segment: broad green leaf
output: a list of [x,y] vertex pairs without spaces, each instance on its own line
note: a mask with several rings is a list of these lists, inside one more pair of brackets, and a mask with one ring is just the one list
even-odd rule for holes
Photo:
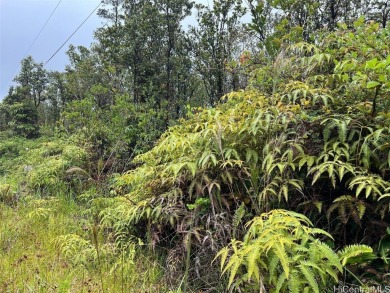
[[367,82],[367,89],[370,89],[378,86],[382,84],[381,83],[376,81],[371,81]]

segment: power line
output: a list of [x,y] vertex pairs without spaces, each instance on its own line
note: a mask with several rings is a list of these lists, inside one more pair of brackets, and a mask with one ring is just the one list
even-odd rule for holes
[[59,52],[62,48],[71,38],[82,26],[93,14],[99,7],[102,3],[101,1],[97,6],[88,16],[77,28],[67,39],[55,52],[45,63],[44,65],[45,65]]
[[31,44],[24,55],[23,59],[24,58],[25,58],[28,53],[35,43],[36,41],[39,37],[42,32],[50,20],[52,16],[61,2],[63,0],[59,0],[59,1],[54,9],[47,20]]
[[[43,26],[42,26],[40,30],[28,48],[24,54],[22,59],[24,59],[35,43],[43,31],[53,15],[62,1],[63,0],[59,0],[59,1],[55,7],[52,11],[50,15],[47,19]],[[10,83],[9,81],[8,84],[11,84],[14,78],[14,77],[18,70],[19,66],[18,66],[11,77]]]

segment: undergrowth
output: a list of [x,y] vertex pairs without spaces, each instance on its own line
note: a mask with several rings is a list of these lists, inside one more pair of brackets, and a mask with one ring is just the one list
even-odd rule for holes
[[54,139],[50,141],[43,139],[32,141],[11,138],[0,143],[0,151],[2,155],[0,162],[1,174],[0,181],[0,292],[167,292],[161,280],[164,272],[160,264],[161,260],[139,243],[128,242],[124,245],[115,244],[113,232],[100,226],[96,221],[91,202],[99,192],[95,185],[92,189],[88,179],[81,178],[79,174],[68,174],[66,171],[73,166],[81,166],[86,168],[87,148],[81,144],[66,143],[61,139]]
[[[157,292],[166,292],[161,282],[162,271],[157,260],[152,260],[150,253],[134,245],[125,249],[118,254],[106,234],[97,227],[92,225],[83,215],[83,208],[70,198],[49,198],[44,200],[31,196],[26,198],[15,207],[11,207],[3,203],[0,204],[0,269],[0,292],[141,292],[149,292],[153,290]],[[69,235],[73,235],[73,242],[68,241]]]
[[[389,104],[390,82],[389,29],[380,29],[378,23],[365,24],[361,18],[350,31],[346,25],[323,38],[318,44],[296,43],[282,50],[276,60],[253,69],[248,88],[225,95],[215,108],[191,109],[186,119],[168,129],[149,151],[132,157],[137,151],[127,152],[128,147],[118,143],[118,147],[105,143],[105,134],[96,129],[96,135],[76,131],[71,137],[62,133],[57,137],[29,140],[13,138],[0,142],[0,265],[0,289],[6,292],[166,292],[174,288],[187,292],[326,292],[342,282],[367,288],[389,282],[390,240],[390,121]],[[89,103],[79,103],[83,110]]]

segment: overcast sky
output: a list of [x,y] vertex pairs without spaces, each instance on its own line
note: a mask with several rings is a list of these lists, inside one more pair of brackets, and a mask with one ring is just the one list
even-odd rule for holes
[[[29,51],[27,51],[52,12],[59,2],[59,0],[0,0],[0,100],[6,95],[14,77],[19,73],[20,65],[20,61],[26,56],[31,55],[36,62],[46,62],[62,44],[99,4],[101,0],[62,0],[41,34]],[[95,13],[88,20],[72,38],[50,62],[44,68],[51,70],[63,70],[65,66],[68,62],[65,53],[68,48],[69,44],[89,46],[93,41],[93,31],[102,24],[102,20]]]
[[[19,73],[20,67],[20,61],[26,56],[31,55],[36,62],[41,62],[45,63],[76,29],[100,3],[101,0],[0,0],[0,101],[6,95],[14,77]],[[69,41],[45,67],[46,69],[63,71],[65,67],[68,63],[68,59],[65,53],[68,50],[69,44],[78,45],[89,47],[93,40],[93,34],[94,30],[103,25],[104,20],[98,17],[95,12]],[[29,51],[28,50],[53,11],[59,2],[60,3],[42,32]],[[199,0],[195,2],[200,2],[207,5],[213,0]]]

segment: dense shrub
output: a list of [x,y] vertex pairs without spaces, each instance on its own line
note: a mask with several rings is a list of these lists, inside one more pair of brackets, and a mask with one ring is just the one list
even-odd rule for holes
[[[114,187],[119,196],[114,199],[112,206],[101,213],[102,221],[107,225],[113,224],[118,233],[132,226],[145,235],[151,246],[169,248],[167,268],[177,268],[177,264],[186,264],[178,272],[186,278],[191,277],[199,287],[217,286],[218,281],[208,273],[215,254],[233,238],[241,239],[246,231],[243,224],[257,215],[281,208],[304,213],[312,222],[332,235],[329,244],[336,249],[359,243],[374,245],[381,239],[389,222],[390,175],[389,136],[389,71],[390,67],[388,29],[381,29],[374,23],[366,25],[360,20],[355,23],[352,33],[345,27],[324,37],[317,46],[304,43],[296,44],[283,51],[272,65],[254,69],[250,87],[246,90],[227,94],[217,108],[198,110],[187,120],[167,131],[152,150],[139,156],[134,160],[141,165],[119,177]],[[230,275],[244,281],[248,279],[244,270]],[[302,269],[306,283],[315,288],[313,279]],[[338,270],[326,271],[336,281],[340,266],[334,263]],[[267,288],[273,288],[277,282],[273,279],[262,283]],[[272,82],[272,86],[264,87],[265,82]],[[290,282],[288,278],[284,267],[286,282]]]

